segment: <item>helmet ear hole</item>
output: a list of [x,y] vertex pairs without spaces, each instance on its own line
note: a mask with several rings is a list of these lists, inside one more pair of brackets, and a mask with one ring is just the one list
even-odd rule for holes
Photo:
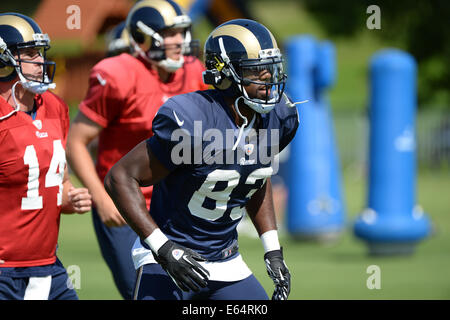
[[144,43],[144,35],[142,33],[135,31],[131,33],[131,34],[133,38],[137,44],[141,44]]
[[220,90],[225,90],[227,89],[231,86],[232,82],[231,80],[225,77],[222,77],[222,81],[219,84],[215,85],[216,88]]
[[208,70],[204,71],[202,75],[203,77],[203,81],[205,84],[212,85],[216,88],[220,90],[225,90],[229,88],[232,84],[232,81],[221,72],[216,69],[211,69],[213,70]]
[[2,53],[1,55],[0,53],[0,79],[1,77],[3,81],[9,81],[12,75],[15,71],[15,69],[9,62],[6,53]]
[[2,68],[2,63],[0,59],[0,81],[10,81],[14,79],[16,77],[15,68],[10,66],[5,66],[5,64],[4,63]]

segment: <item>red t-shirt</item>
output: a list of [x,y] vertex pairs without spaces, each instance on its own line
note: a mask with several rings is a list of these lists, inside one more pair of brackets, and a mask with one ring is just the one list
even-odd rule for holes
[[[65,146],[69,125],[68,107],[62,100],[52,93],[48,92],[35,96],[35,104],[37,108],[35,121],[29,115],[23,112],[18,112],[7,118],[0,121],[0,259],[5,261],[0,267],[24,267],[45,265],[54,263],[56,259],[55,254],[58,237],[63,188],[62,183],[66,165]],[[12,111],[13,107],[0,96],[0,116],[6,115]]]
[[[96,169],[99,176],[102,181],[111,167],[122,157],[138,144],[152,135],[152,121],[159,107],[171,96],[209,88],[202,82],[202,74],[204,67],[198,59],[189,57],[185,59],[184,65],[173,74],[168,83],[162,83],[159,79],[157,71],[150,68],[147,63],[128,54],[121,55],[104,59],[94,66],[91,72],[89,80],[89,87],[86,98],[80,103],[80,111],[87,117],[104,128],[99,135]],[[142,188],[148,207],[151,199],[152,187]]]

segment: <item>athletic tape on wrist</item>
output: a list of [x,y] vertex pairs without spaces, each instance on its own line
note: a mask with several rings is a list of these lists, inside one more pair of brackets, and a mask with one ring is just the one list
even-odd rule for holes
[[144,241],[151,249],[156,254],[161,247],[163,245],[169,240],[159,228],[156,228]]
[[277,230],[269,230],[261,235],[260,238],[262,242],[264,248],[264,252],[266,253],[270,251],[276,250],[280,250],[281,247],[279,242]]

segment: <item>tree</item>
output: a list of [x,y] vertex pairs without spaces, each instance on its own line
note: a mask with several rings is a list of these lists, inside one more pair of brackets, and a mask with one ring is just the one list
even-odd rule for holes
[[0,7],[0,11],[1,13],[10,12],[17,12],[32,17],[33,14],[41,1],[37,0],[21,0],[19,1],[1,1]]
[[379,1],[357,0],[336,1],[332,0],[305,0],[304,4],[306,9],[316,18],[330,37],[350,37],[367,30],[366,20],[372,15],[366,12],[367,8],[372,5],[377,5],[380,9],[381,29],[371,30],[389,45],[393,45],[409,52],[416,58],[419,66],[419,101],[421,106],[431,103],[444,103],[449,110],[450,108],[450,0],[419,0],[415,1],[403,0],[392,1],[384,0]]

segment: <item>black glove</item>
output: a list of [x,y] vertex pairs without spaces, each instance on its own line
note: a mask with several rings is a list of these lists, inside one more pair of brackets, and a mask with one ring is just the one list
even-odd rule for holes
[[177,244],[169,239],[159,250],[155,259],[167,273],[181,290],[188,292],[190,289],[197,292],[200,290],[200,287],[206,287],[209,274],[207,270],[200,265],[197,261],[207,261],[201,255],[190,249]]
[[290,292],[290,273],[284,261],[282,249],[278,250],[275,250],[265,253],[264,258],[268,274],[275,284],[275,288],[274,292],[272,296],[272,300],[287,300]]

